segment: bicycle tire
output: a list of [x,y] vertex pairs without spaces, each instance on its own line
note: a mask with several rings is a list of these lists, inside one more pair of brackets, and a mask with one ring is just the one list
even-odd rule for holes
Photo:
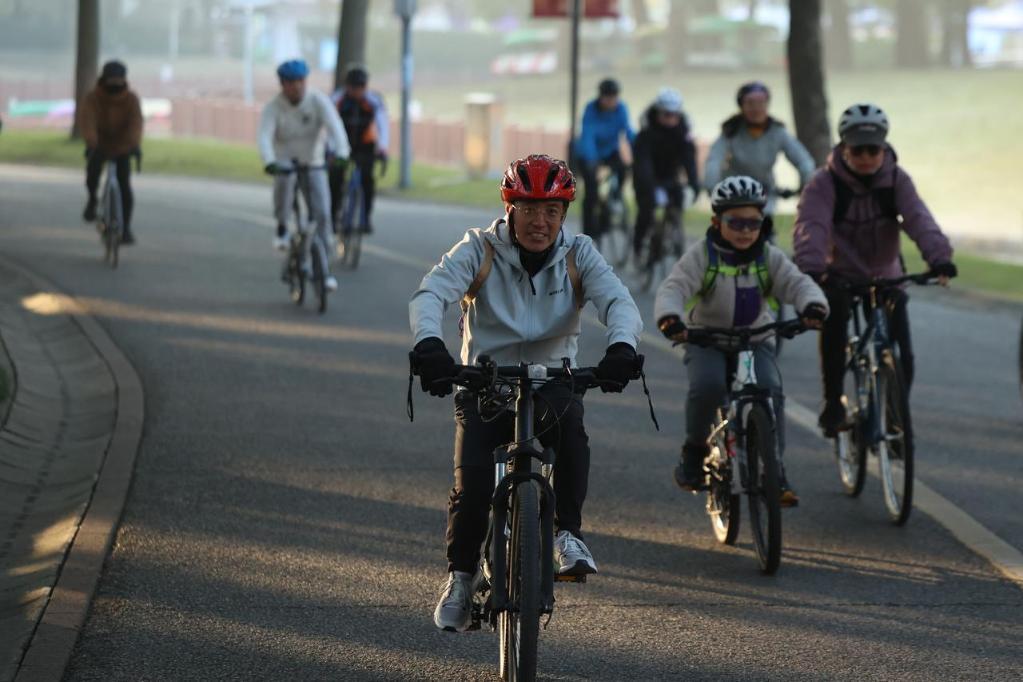
[[318,238],[314,237],[310,252],[312,271],[312,278],[317,297],[318,305],[317,310],[319,314],[325,314],[327,307],[327,302],[328,294],[326,286],[326,270],[324,266],[326,255],[322,246],[321,246]]
[[749,511],[754,544],[761,572],[768,575],[774,574],[780,565],[782,537],[779,474],[776,453],[774,431],[770,416],[763,405],[755,404],[750,407],[746,428],[747,483],[749,496]]
[[106,233],[108,260],[112,269],[117,269],[119,262],[119,249],[123,227],[123,208],[121,204],[119,191],[112,186],[108,193],[107,215],[112,216],[112,220],[108,220]]
[[512,495],[511,512],[511,536],[509,540],[507,581],[510,608],[499,615],[500,669],[502,679],[511,682],[533,682],[536,677],[540,612],[540,537],[539,504],[537,488],[531,481],[517,485]]
[[[709,476],[709,487],[706,508],[715,537],[720,544],[735,545],[740,528],[741,510],[741,496],[733,493],[733,472],[730,465],[731,459],[728,454],[726,438],[719,434],[715,439],[714,447],[718,449],[718,462],[714,462],[709,454],[705,461]],[[723,421],[724,417],[720,408],[716,414],[715,427]],[[719,466],[719,462],[729,463],[724,467]]]
[[878,414],[882,416],[880,423],[882,440],[875,444],[874,449],[879,461],[883,497],[889,518],[893,524],[900,526],[906,523],[911,513],[914,469],[912,431],[900,365],[891,353],[885,353],[877,373]]
[[[858,497],[862,492],[865,482],[867,469],[866,464],[867,449],[863,435],[864,424],[862,416],[857,409],[853,416],[851,428],[839,431],[833,440],[837,466],[845,495],[852,497]],[[847,399],[843,395],[842,400],[848,412],[849,408]]]
[[[776,334],[773,339],[774,345],[774,353],[776,358],[781,356],[785,340],[783,336],[779,334]],[[787,315],[789,306],[780,303],[777,312],[777,321],[781,322],[790,319]]]
[[349,179],[343,199],[341,213],[341,261],[344,266],[353,270],[357,268],[360,260],[362,235],[366,218],[364,214],[365,208],[364,194],[360,174],[356,168]]
[[288,263],[288,276],[290,296],[293,302],[299,306],[303,305],[305,297],[305,277],[302,268],[302,260],[300,254],[301,245],[297,241],[298,237],[292,237]]

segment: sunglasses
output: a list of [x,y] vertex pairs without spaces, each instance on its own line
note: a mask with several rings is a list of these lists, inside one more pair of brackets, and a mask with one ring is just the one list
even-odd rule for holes
[[850,154],[856,157],[865,155],[876,156],[881,152],[882,148],[878,145],[858,145],[850,148]]
[[731,216],[723,216],[722,221],[731,229],[740,232],[755,232],[762,228],[763,222],[763,218],[743,218]]

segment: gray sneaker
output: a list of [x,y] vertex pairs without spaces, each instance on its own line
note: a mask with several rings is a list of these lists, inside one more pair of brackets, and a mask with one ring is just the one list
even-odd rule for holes
[[566,530],[558,531],[554,544],[554,552],[558,575],[583,575],[597,573],[596,565],[590,552],[582,540]]
[[471,624],[471,603],[473,588],[473,576],[467,573],[455,571],[450,573],[442,587],[440,599],[434,611],[434,622],[439,629],[452,632],[464,632]]

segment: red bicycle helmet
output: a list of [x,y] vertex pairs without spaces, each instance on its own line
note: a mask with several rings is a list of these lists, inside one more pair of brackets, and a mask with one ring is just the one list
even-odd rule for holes
[[500,185],[502,200],[507,204],[519,199],[573,201],[576,193],[576,184],[574,176],[564,161],[542,154],[535,154],[512,162],[508,167]]

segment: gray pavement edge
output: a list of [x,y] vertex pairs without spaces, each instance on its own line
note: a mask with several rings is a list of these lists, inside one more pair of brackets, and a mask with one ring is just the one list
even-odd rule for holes
[[71,296],[65,294],[53,283],[5,257],[0,257],[5,266],[17,271],[35,283],[41,290],[63,295],[71,308],[67,311],[107,364],[116,384],[117,410],[113,433],[90,502],[68,551],[44,612],[32,637],[15,678],[15,682],[49,682],[61,680],[85,620],[108,554],[114,541],[133,476],[136,457],[143,430],[144,412],[142,384],[133,366],[98,322]]

